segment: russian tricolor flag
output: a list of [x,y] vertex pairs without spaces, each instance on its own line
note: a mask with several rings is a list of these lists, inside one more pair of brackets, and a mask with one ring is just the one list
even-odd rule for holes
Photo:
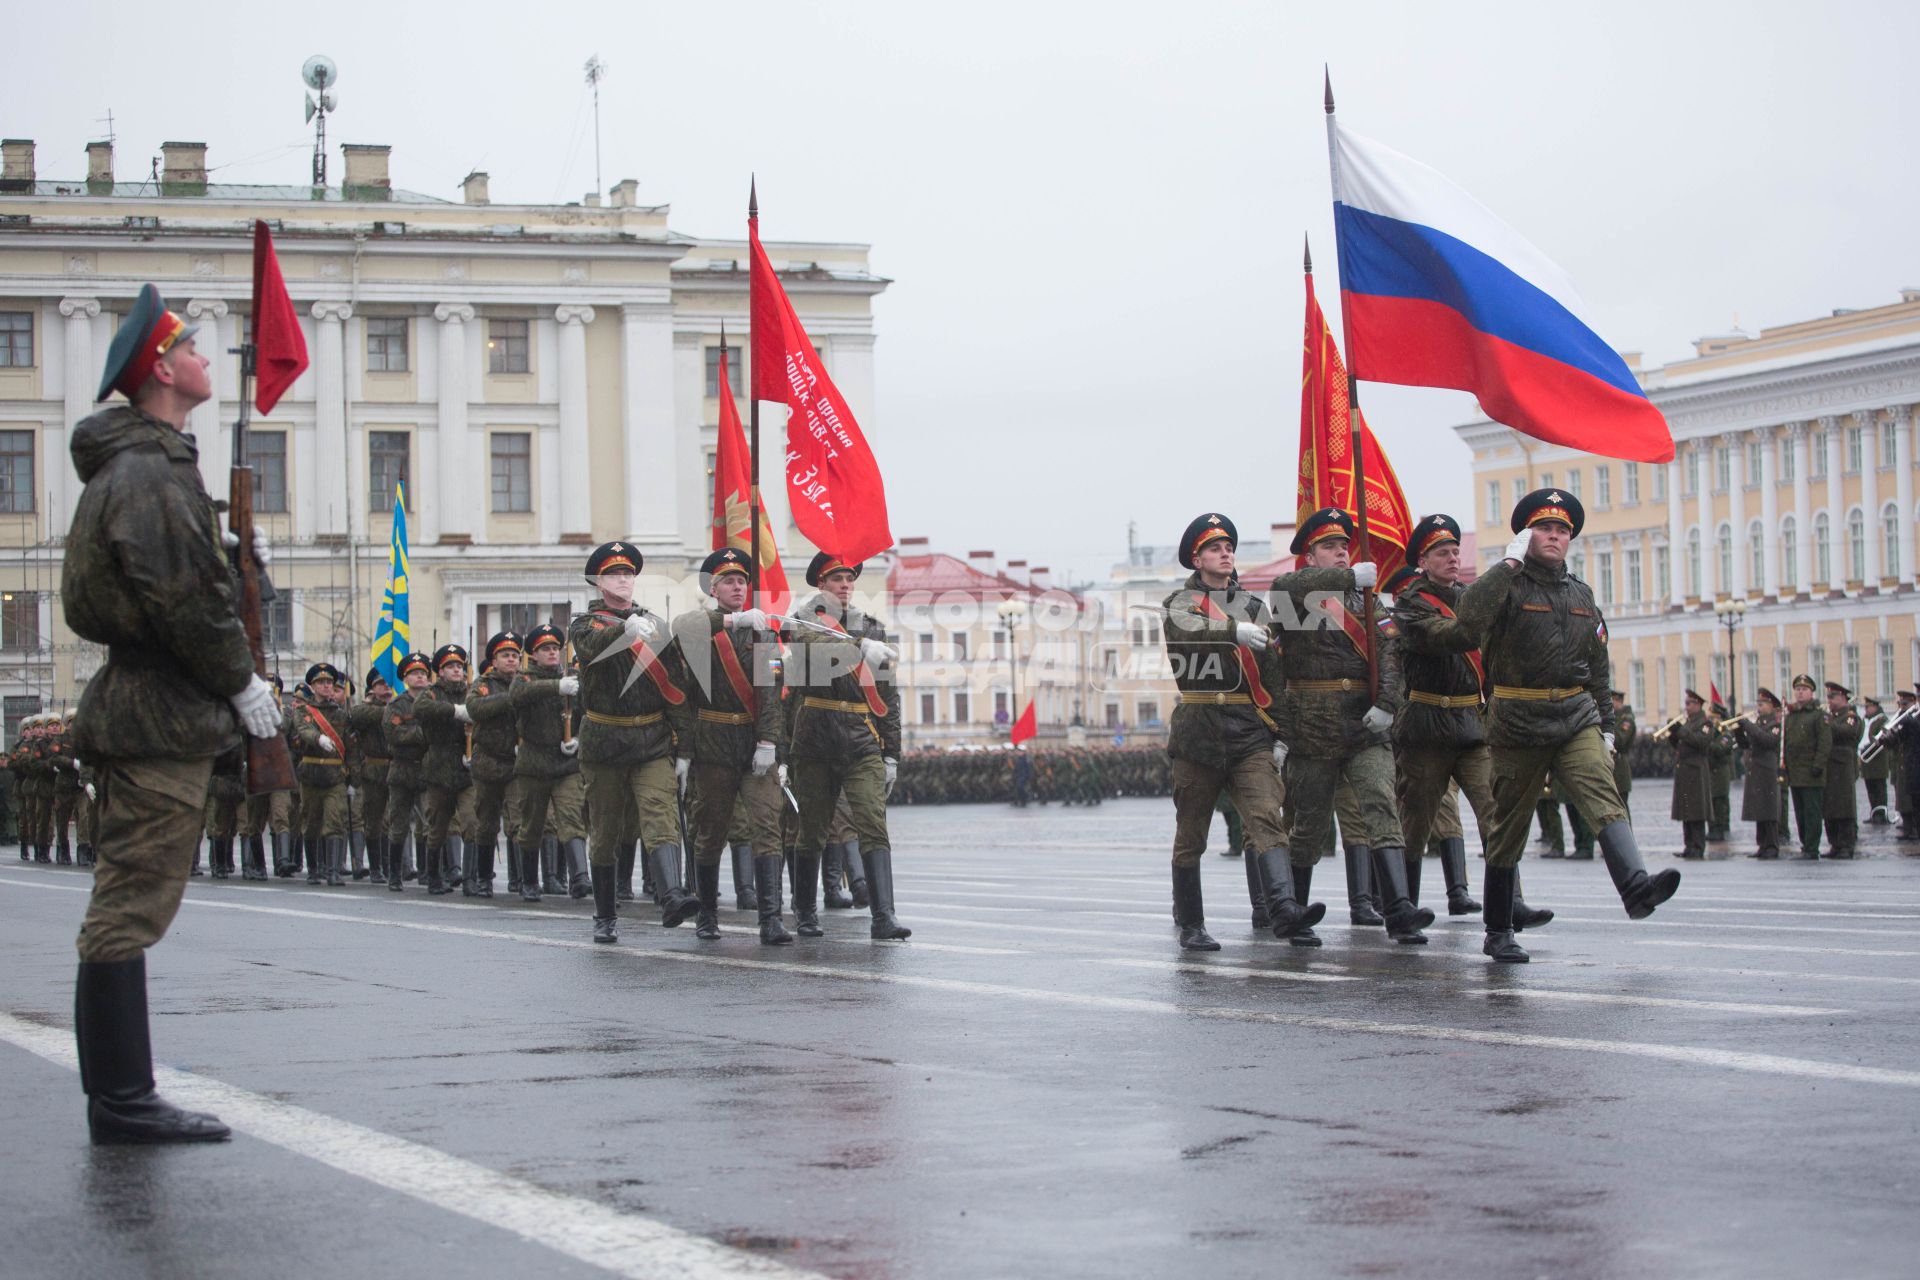
[[1533,245],[1449,180],[1423,164],[1330,121],[1335,209],[1349,364],[1353,378],[1390,383],[1453,388],[1474,393],[1490,418],[1539,439],[1626,461],[1666,462],[1676,456],[1670,430],[1617,353],[1595,333],[1568,278]]

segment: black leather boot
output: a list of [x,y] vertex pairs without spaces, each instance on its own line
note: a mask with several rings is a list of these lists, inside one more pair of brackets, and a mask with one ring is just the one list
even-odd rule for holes
[[475,882],[475,896],[485,899],[491,899],[493,895],[492,885],[498,834],[484,845],[476,844],[472,855]]
[[1517,933],[1528,928],[1540,928],[1551,922],[1555,913],[1550,909],[1530,907],[1525,900],[1520,868],[1516,866],[1511,869],[1514,881],[1514,889],[1512,915],[1514,929]]
[[549,836],[543,838],[538,853],[543,882],[542,891],[547,894],[559,895],[565,891],[558,878],[559,846],[556,838]]
[[67,834],[63,831],[59,836],[56,842],[56,865],[73,865],[72,851]]
[[844,844],[845,858],[845,868],[849,891],[854,909],[866,909],[871,905],[864,860],[857,839]]
[[594,902],[594,910],[592,938],[595,943],[610,944],[617,942],[617,905],[614,877],[609,874],[592,878]]
[[[1294,865],[1291,869],[1294,888],[1294,897],[1296,902],[1310,901],[1310,892],[1313,873],[1313,866]],[[1314,948],[1322,946],[1322,941],[1310,926],[1303,926],[1287,938],[1291,946]]]
[[1374,849],[1375,870],[1379,877],[1381,899],[1385,907],[1384,914],[1388,935],[1397,942],[1408,945],[1424,945],[1428,940],[1422,931],[1433,923],[1435,917],[1430,910],[1416,906],[1412,901],[1406,879],[1407,860],[1403,849],[1387,847]]
[[845,845],[838,843],[826,843],[823,853],[821,879],[823,906],[829,910],[847,909],[853,905],[851,898],[841,892],[841,883],[844,867]]
[[289,860],[289,847],[287,834],[283,832],[274,832],[269,835],[272,851],[275,878],[291,878],[295,872]]
[[264,839],[258,834],[244,838],[244,861],[243,880],[265,881],[269,878]]
[[1263,931],[1270,928],[1267,903],[1267,889],[1260,867],[1259,858],[1250,855],[1243,858],[1251,908],[1251,923],[1254,930]]
[[637,854],[636,846],[628,845],[619,852],[616,861],[616,897],[618,901],[629,902],[635,900],[632,880]]
[[326,876],[325,883],[330,887],[345,887],[346,881],[343,875],[347,854],[347,843],[344,835],[322,839],[322,856],[325,864]]
[[[887,849],[875,849],[868,852],[865,857],[870,910],[871,914],[870,937],[875,940],[901,940],[910,937],[912,931],[899,923],[895,913],[895,895],[891,851]],[[1198,867],[1193,869],[1197,881]]]
[[1499,963],[1527,963],[1530,958],[1529,953],[1516,941],[1514,928],[1513,909],[1516,889],[1513,869],[1488,866],[1484,870],[1485,916],[1486,935],[1483,945],[1483,953]]
[[1342,845],[1349,897],[1350,921],[1354,925],[1377,926],[1384,924],[1384,918],[1379,914],[1377,896],[1373,881],[1371,849],[1364,845]]
[[661,889],[662,926],[673,929],[695,914],[700,906],[697,895],[687,890],[680,882],[681,850],[677,844],[665,844],[646,851],[646,857],[653,870],[655,882]]
[[1684,859],[1696,860],[1705,858],[1706,823],[1697,821],[1686,821],[1682,823],[1683,829],[1683,848],[1679,856]]
[[96,862],[93,846],[90,841],[82,840],[76,843],[75,851],[76,865],[82,867],[93,867]]
[[326,857],[325,842],[318,838],[310,840],[301,837],[300,852],[304,855],[306,870],[306,883],[310,885],[324,884],[326,879]]
[[1757,850],[1751,857],[1762,860],[1779,860],[1779,823],[1772,821],[1758,821],[1756,825],[1756,838]]
[[1174,917],[1179,930],[1178,937],[1180,947],[1185,950],[1218,951],[1221,945],[1205,931],[1200,867],[1173,864],[1171,869],[1174,910]]
[[468,848],[462,836],[449,834],[442,850],[446,860],[446,873],[449,888],[466,888],[467,878]]
[[[1408,900],[1418,907],[1419,902],[1423,867],[1423,856],[1420,851],[1406,850],[1404,859],[1407,876]],[[1430,847],[1439,842],[1430,840]]]
[[736,911],[757,911],[757,899],[756,884],[757,862],[752,853],[751,845],[743,841],[731,844],[730,849]]
[[563,851],[568,883],[567,892],[572,899],[584,898],[593,892],[593,883],[605,878],[617,899],[617,880],[613,868],[607,868],[604,875],[594,875],[590,868],[586,839],[575,838],[567,842]]
[[704,940],[717,940],[721,936],[717,918],[720,866],[717,862],[695,862],[696,895],[698,900],[695,937]]
[[221,1141],[231,1136],[229,1128],[212,1115],[181,1110],[158,1096],[153,1081],[144,956],[122,961],[79,964],[75,998],[75,1032],[83,1088],[88,1098],[88,1117],[91,1139],[95,1144],[200,1142]]
[[821,937],[823,933],[818,921],[816,895],[820,864],[819,858],[796,853],[794,860],[793,892],[797,935],[801,937]]
[[1325,904],[1300,902],[1294,895],[1294,879],[1288,848],[1278,846],[1257,855],[1266,892],[1266,906],[1271,929],[1277,938],[1287,939],[1302,929],[1310,929],[1325,916]]
[[1604,827],[1597,836],[1602,855],[1629,917],[1635,919],[1644,918],[1673,896],[1682,878],[1679,870],[1667,869],[1651,876],[1646,870],[1629,823],[1621,819]]
[[390,836],[386,837],[387,888],[392,892],[403,892],[405,873],[405,846],[406,836],[397,837]]
[[754,880],[761,941],[764,945],[791,945],[792,937],[784,927],[782,920],[782,859],[777,856],[761,856],[754,859]]
[[1463,837],[1451,837],[1444,841],[1441,860],[1445,880],[1449,915],[1478,914],[1482,912],[1482,904],[1471,897],[1468,885],[1466,869],[1466,851]]
[[222,841],[216,837],[209,836],[207,841],[209,853],[208,858],[210,876],[216,879],[227,879],[230,873],[222,854]]
[[509,834],[506,838],[506,852],[505,859],[508,875],[507,893],[515,893],[521,890],[522,863],[517,839]]
[[350,857],[350,867],[351,879],[356,882],[367,879],[369,874],[364,832],[351,830],[346,837],[348,850]]
[[541,846],[518,847],[518,855],[521,860],[519,890],[522,902],[539,902],[542,896]]
[[202,846],[196,841],[189,872],[189,877],[199,877],[204,874],[202,863]]
[[[629,841],[625,847],[625,858],[632,862],[637,862],[641,875],[640,895],[645,897],[656,906],[660,904],[660,887],[655,878],[651,860],[638,857],[638,841]],[[631,883],[628,890],[631,894]]]
[[[479,877],[477,873],[478,846],[463,844],[459,848],[460,868],[460,887],[462,896],[469,897],[477,896],[479,887]],[[450,844],[455,842],[450,837]]]
[[446,852],[444,844],[427,848],[424,852],[422,860],[430,895],[443,895],[452,891],[447,883],[444,870]]

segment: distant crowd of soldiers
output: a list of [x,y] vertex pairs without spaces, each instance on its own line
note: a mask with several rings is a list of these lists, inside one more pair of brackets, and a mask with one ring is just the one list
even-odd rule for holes
[[1053,803],[1095,805],[1109,798],[1169,795],[1172,784],[1170,763],[1163,745],[1127,747],[1101,746],[1005,750],[923,749],[903,756],[893,804],[1005,803],[1020,807]]
[[73,711],[29,714],[20,721],[17,741],[6,757],[6,768],[11,778],[14,815],[23,860],[89,867],[94,864],[95,788],[92,767],[77,759],[69,739]]

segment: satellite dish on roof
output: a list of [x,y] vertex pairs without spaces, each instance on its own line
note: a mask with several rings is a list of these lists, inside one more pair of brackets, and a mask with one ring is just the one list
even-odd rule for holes
[[337,66],[331,58],[324,55],[313,55],[303,65],[302,74],[304,82],[312,89],[324,91],[328,87],[337,82]]

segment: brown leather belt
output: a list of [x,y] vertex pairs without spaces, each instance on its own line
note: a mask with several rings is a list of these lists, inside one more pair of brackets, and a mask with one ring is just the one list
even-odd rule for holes
[[313,765],[337,767],[344,767],[344,762],[341,757],[318,756],[302,756],[298,763],[302,765]]

